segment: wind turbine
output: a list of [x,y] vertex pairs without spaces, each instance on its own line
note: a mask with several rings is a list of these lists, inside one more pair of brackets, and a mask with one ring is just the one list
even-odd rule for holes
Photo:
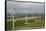
[[25,19],[25,23],[23,24],[27,24],[27,18],[26,7],[25,10],[25,17],[26,15]]
[[13,30],[14,28],[14,22],[17,22],[15,21],[14,20],[15,10],[14,12],[15,9],[12,10],[13,14]]
[[15,23],[14,18],[15,12],[13,8],[10,10],[11,15],[12,13],[13,19],[13,30],[14,28],[14,21]]
[[25,8],[25,17],[26,15],[25,19],[25,23],[24,24],[31,24],[29,23],[28,23],[27,18],[27,9],[29,8]]

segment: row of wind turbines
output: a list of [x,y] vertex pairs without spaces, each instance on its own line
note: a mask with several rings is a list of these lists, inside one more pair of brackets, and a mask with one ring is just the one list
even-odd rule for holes
[[[12,16],[13,20],[13,28],[13,30],[15,26],[14,25],[15,25],[14,22],[16,22],[16,20],[14,18],[16,15],[15,9],[13,8],[9,10],[11,11],[10,12]],[[26,14],[27,8],[25,8],[24,12],[25,10],[25,23],[23,24],[31,24],[27,22],[27,12]],[[14,15],[15,15],[15,16],[14,17]],[[32,16],[33,16],[33,15],[32,14]]]

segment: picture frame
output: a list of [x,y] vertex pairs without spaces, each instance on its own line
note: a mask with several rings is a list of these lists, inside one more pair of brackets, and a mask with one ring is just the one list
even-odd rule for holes
[[[8,31],[10,30],[44,29],[45,28],[45,3],[44,2],[32,2],[32,1],[5,1],[5,3],[6,5],[5,5],[5,30]],[[13,20],[13,21],[9,22],[7,20],[11,19],[10,20]],[[12,13],[7,15],[7,11],[9,13],[11,12]],[[16,21],[14,22],[14,20],[16,19]],[[20,10],[20,11],[17,11],[17,10]],[[10,16],[10,17],[7,17],[7,16]],[[12,10],[10,11],[10,9]],[[31,12],[32,14],[30,14]],[[12,14],[12,16],[10,16]],[[34,19],[32,19],[33,17]],[[30,21],[30,19],[32,20]],[[20,20],[22,20],[21,22]],[[16,13],[15,10],[16,10]],[[34,24],[33,24],[34,21]],[[12,4],[10,5],[10,4]],[[16,6],[14,7],[14,6]],[[11,8],[9,9],[9,8]],[[17,17],[17,16],[19,16]],[[23,17],[25,17],[23,18]],[[40,20],[38,21],[38,20]],[[42,21],[42,20],[44,20]],[[37,24],[37,23],[39,23]],[[41,24],[39,25],[39,24]],[[9,11],[8,10],[9,10]],[[14,10],[14,11],[13,10]],[[30,10],[31,10],[31,11]],[[41,10],[42,10],[42,11]],[[33,13],[32,13],[33,12]],[[20,13],[20,14],[19,14]],[[39,13],[39,14],[38,14]],[[21,16],[20,16],[21,15]],[[11,17],[11,18],[10,18]],[[36,19],[35,18],[36,18]],[[18,21],[17,20],[18,20]],[[23,21],[24,20],[24,21]],[[16,21],[17,21],[17,22]],[[36,22],[36,23],[35,22]],[[13,28],[13,29],[12,29]],[[14,28],[15,28],[15,29]]]

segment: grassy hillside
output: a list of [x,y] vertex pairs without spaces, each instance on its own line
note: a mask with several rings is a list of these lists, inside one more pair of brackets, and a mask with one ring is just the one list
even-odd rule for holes
[[[15,22],[14,22],[14,26],[15,28],[13,29],[17,29],[29,27],[32,29],[34,29],[30,27],[37,27],[44,28],[45,24],[45,20],[44,16],[27,16],[27,22],[31,24],[24,24],[26,19],[26,17],[25,16],[21,16],[19,17],[14,17],[14,21],[17,21]],[[12,30],[13,28],[13,18],[11,17],[7,17],[6,25],[8,26],[6,26],[7,30]],[[37,18],[36,19],[36,17],[37,17]],[[10,22],[10,20],[11,20],[11,21]]]

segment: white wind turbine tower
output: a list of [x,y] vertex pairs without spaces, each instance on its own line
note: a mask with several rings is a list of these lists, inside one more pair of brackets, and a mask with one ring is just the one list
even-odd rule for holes
[[14,15],[15,11],[13,11],[13,30],[14,28]]
[[15,12],[12,8],[10,11],[11,15],[12,13],[13,19],[13,30],[14,28],[14,21],[15,23],[14,18]]
[[16,11],[12,10],[13,14],[13,30],[14,28],[14,21],[15,23],[14,18],[15,12]]
[[25,19],[25,23],[23,24],[27,24],[27,18],[26,7],[25,10],[25,17],[26,15]]
[[29,8],[25,8],[25,17],[26,15],[25,19],[25,23],[23,24],[31,24],[29,23],[28,23],[27,18],[28,20],[27,15],[27,9]]

